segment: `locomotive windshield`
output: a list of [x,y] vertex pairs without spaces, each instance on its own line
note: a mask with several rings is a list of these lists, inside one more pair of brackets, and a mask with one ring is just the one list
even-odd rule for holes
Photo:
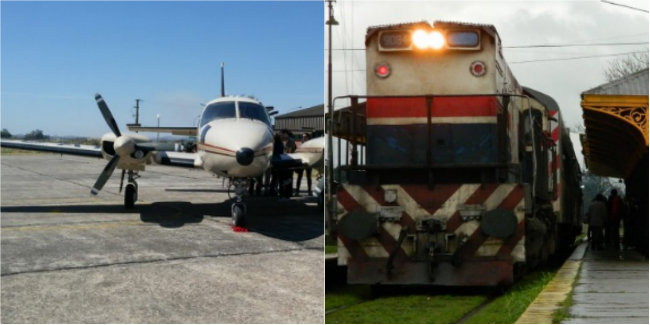
[[474,47],[479,45],[479,34],[475,31],[452,31],[447,34],[447,43],[452,47]]

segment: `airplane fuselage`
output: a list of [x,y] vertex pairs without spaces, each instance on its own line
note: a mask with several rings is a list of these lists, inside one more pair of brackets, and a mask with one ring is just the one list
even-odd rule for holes
[[273,150],[273,134],[268,115],[265,108],[257,101],[244,97],[225,97],[214,100],[207,104],[203,111],[197,135],[199,158],[204,169],[220,176],[237,178],[254,177],[262,175],[269,165]]
[[200,131],[201,138],[197,146],[203,169],[224,177],[253,177],[261,175],[268,168],[273,150],[273,135],[271,129],[261,122],[250,120],[223,119],[211,122],[205,125]]

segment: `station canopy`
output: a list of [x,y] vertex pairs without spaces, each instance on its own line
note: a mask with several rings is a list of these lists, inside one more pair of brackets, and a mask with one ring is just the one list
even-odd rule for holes
[[620,178],[628,178],[632,173],[640,160],[648,154],[648,68],[622,78],[585,91],[581,95],[581,103],[586,130],[581,139],[587,168],[596,175]]

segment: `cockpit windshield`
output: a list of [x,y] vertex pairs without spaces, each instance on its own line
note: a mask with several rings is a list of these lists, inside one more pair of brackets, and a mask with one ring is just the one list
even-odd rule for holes
[[270,126],[270,121],[265,107],[255,103],[245,102],[239,102],[239,114],[240,118],[246,118],[258,120]]
[[[220,102],[216,102],[209,105],[205,108],[201,117],[201,127],[214,120],[219,119],[236,118],[238,115],[240,119],[252,119],[260,121],[270,126],[271,123],[265,107],[259,104],[255,103],[241,101],[237,102],[233,101],[222,101]],[[240,113],[237,115],[236,102]]]
[[202,115],[201,120],[201,126],[202,126],[216,119],[231,118],[236,118],[236,110],[234,101],[225,101],[223,102],[218,102],[208,105],[205,109]]

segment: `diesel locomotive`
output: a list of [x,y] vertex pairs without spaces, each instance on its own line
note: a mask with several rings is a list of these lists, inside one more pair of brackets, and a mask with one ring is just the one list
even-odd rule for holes
[[407,284],[457,286],[497,286],[510,284],[527,269],[546,263],[550,256],[572,244],[580,230],[581,208],[580,171],[568,133],[555,100],[544,93],[519,85],[503,56],[501,40],[493,25],[437,21],[433,24],[422,22],[376,26],[368,28],[365,41],[367,96],[341,96],[351,98],[352,105],[334,116],[333,135],[346,140],[345,161],[340,161],[333,187],[334,203],[328,206],[335,217],[339,265],[347,265],[347,281],[351,284]]

